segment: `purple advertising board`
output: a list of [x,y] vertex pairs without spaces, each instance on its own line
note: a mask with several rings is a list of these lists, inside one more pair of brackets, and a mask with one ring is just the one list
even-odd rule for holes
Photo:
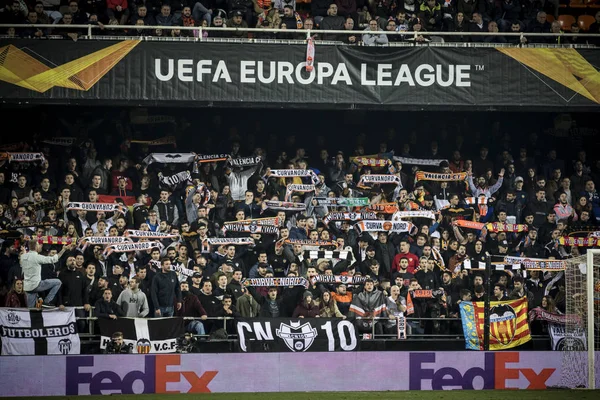
[[[315,353],[217,354],[36,356],[4,357],[0,358],[0,396],[84,395],[93,394],[238,392],[350,391],[427,390],[470,389],[540,389],[561,384],[562,352],[466,352],[378,352],[322,353],[317,357]],[[360,379],[348,379],[348,368],[323,368],[337,365],[352,366],[352,376]],[[268,379],[256,379],[257,368],[269,372]],[[599,353],[595,353],[598,367],[600,359]],[[27,376],[27,385],[21,384]]]

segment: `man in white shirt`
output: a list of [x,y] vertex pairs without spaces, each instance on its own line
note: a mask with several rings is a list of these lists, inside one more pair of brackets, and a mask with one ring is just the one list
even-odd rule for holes
[[43,256],[39,254],[43,247],[37,240],[32,240],[28,242],[28,249],[21,247],[20,262],[24,278],[24,290],[26,293],[28,309],[36,307],[37,293],[51,290],[44,300],[44,305],[50,305],[50,303],[55,297],[61,286],[61,281],[58,279],[41,280],[41,266],[44,264],[50,264],[57,263],[64,253],[74,248],[75,244],[64,246],[60,252],[53,256]]

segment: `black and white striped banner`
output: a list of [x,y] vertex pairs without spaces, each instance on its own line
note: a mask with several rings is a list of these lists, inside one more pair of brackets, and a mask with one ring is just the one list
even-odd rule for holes
[[2,355],[55,355],[80,354],[80,341],[77,330],[74,308],[66,308],[62,311],[58,310],[35,310],[0,308],[0,335],[2,343]]

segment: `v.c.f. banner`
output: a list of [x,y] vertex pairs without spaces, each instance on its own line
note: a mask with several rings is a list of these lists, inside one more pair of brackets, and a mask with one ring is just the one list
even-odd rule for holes
[[206,105],[305,108],[363,108],[404,110],[411,107],[463,108],[467,109],[496,107],[502,109],[542,108],[547,110],[598,110],[600,106],[600,85],[596,65],[600,65],[600,49],[492,47],[488,48],[459,47],[455,48],[421,46],[407,47],[324,46],[316,52],[312,71],[306,69],[306,45],[204,42],[162,42],[131,40],[116,41],[0,39],[0,51],[3,55],[0,77],[0,98],[5,102],[93,104],[124,104],[131,102],[148,105],[179,103],[188,107],[200,107]]
[[[513,348],[523,344],[531,340],[530,331],[528,321],[527,298],[520,298],[522,299],[507,301],[494,301],[490,302],[490,350],[501,350]],[[464,334],[466,349],[473,350],[484,350],[484,302],[462,302],[459,304]]]

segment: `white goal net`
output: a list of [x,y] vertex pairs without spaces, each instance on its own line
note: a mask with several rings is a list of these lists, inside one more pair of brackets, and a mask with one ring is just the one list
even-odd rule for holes
[[[556,350],[562,351],[562,384],[567,387],[574,388],[600,388],[600,361],[598,356],[600,348],[600,250],[593,250],[589,249],[590,256],[586,255],[567,260],[567,267],[565,271],[565,277],[564,292],[558,292],[557,303],[564,302],[565,314],[575,318],[567,318],[564,331],[564,335],[556,344]],[[591,276],[587,275],[591,272]]]

